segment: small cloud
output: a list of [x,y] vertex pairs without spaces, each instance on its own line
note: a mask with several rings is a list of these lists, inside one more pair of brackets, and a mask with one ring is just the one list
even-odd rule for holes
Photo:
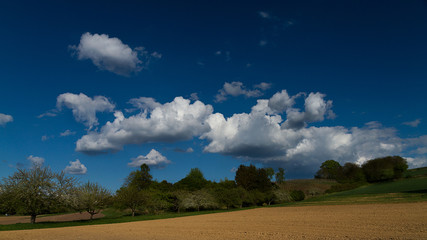
[[31,155],[26,158],[31,162],[33,166],[39,166],[43,165],[43,164],[45,160],[44,158]]
[[202,67],[206,66],[205,65],[205,63],[201,61],[197,61],[197,65],[198,65]]
[[415,119],[417,120],[406,122],[404,122],[401,124],[413,127],[417,127],[421,122],[421,119]]
[[57,115],[59,111],[57,109],[53,109],[51,110],[50,110],[44,113],[37,116],[37,118],[49,117],[53,117],[57,116]]
[[265,19],[271,19],[271,15],[268,13],[264,11],[260,11],[259,13],[258,11],[259,16]]
[[190,99],[194,101],[195,101],[199,100],[198,93],[191,93],[190,95]]
[[262,40],[259,42],[259,46],[263,47],[263,46],[267,45],[268,42],[266,40]]
[[146,164],[149,166],[151,166],[159,168],[163,168],[167,165],[171,163],[171,161],[169,160],[164,156],[160,153],[154,149],[153,149],[145,156],[141,155],[135,158],[130,159],[132,160],[128,165],[132,167],[138,167],[142,165],[142,164]]
[[190,153],[194,152],[193,148],[190,147],[186,149],[179,148],[175,148],[174,151],[177,152],[186,153]]
[[214,55],[218,56],[222,54],[222,52],[223,51],[219,50],[215,52]]
[[119,39],[114,37],[110,37],[106,34],[92,34],[88,32],[82,35],[78,46],[73,45],[69,47],[78,58],[80,60],[84,60],[88,59],[101,70],[106,70],[122,76],[128,76],[133,73],[136,73],[147,67],[152,57],[158,59],[163,56],[158,52],[148,53],[144,47],[137,47],[133,49]]
[[75,120],[82,123],[90,129],[94,126],[98,126],[98,120],[96,116],[96,112],[102,112],[107,111],[112,112],[115,107],[106,97],[102,96],[96,96],[93,98],[91,98],[86,95],[82,93],[78,94],[69,93],[65,93],[57,96],[57,109],[61,110],[62,106],[72,109],[73,115]]
[[254,85],[254,88],[260,89],[264,91],[268,89],[270,89],[272,84],[270,83],[262,82],[259,84]]
[[252,67],[254,65],[250,63],[247,63],[246,66],[248,68]]
[[5,126],[7,123],[12,122],[13,122],[13,117],[10,115],[5,114],[1,113],[0,114],[0,126]]
[[[224,87],[217,92],[219,92],[215,97],[215,102],[222,102],[226,100],[227,100],[227,96],[232,96],[237,97],[235,96],[243,95],[246,97],[258,97],[263,95],[263,94],[259,89],[249,90],[246,89],[242,82],[233,82],[229,83],[227,82],[222,86]],[[266,85],[262,83],[257,85],[265,87]]]
[[70,136],[70,135],[74,135],[77,133],[72,131],[71,131],[67,129],[67,130],[61,133],[60,134],[61,137]]
[[234,168],[230,169],[230,172],[234,173],[237,172],[238,169],[236,167],[232,167]]
[[46,141],[50,139],[53,139],[55,137],[53,135],[49,136],[48,135],[44,135],[41,137],[41,141]]
[[76,159],[76,161],[69,161],[70,165],[65,167],[64,172],[68,174],[79,175],[83,175],[87,173],[87,169],[85,165],[81,163],[79,159]]

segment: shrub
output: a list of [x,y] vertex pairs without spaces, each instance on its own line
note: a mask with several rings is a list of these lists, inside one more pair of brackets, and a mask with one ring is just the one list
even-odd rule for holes
[[305,199],[305,195],[303,191],[299,190],[295,190],[291,192],[290,195],[291,199],[294,201],[301,201]]

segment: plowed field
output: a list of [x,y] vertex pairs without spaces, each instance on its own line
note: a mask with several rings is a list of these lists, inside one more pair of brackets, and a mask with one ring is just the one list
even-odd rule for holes
[[0,232],[0,239],[41,239],[46,240],[55,239],[122,239],[126,240],[145,239],[269,239],[427,239],[427,202],[417,203],[384,204],[317,206],[263,208],[241,211],[169,219],[126,223],[60,228]]

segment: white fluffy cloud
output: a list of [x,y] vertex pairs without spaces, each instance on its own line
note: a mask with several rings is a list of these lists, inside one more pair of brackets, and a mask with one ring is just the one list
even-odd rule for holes
[[79,159],[76,159],[73,163],[73,161],[68,162],[70,163],[70,165],[65,167],[64,172],[68,174],[79,175],[83,175],[87,173],[87,167],[83,164],[81,163]]
[[143,164],[147,164],[148,166],[152,166],[158,168],[162,168],[171,163],[171,161],[169,160],[164,156],[160,153],[154,149],[152,149],[146,156],[140,155],[137,157],[130,160],[132,160],[128,165],[132,167],[138,167],[142,165]]
[[5,114],[1,113],[0,114],[0,126],[3,126],[7,124],[8,123],[13,121],[13,117],[10,115]]
[[[379,122],[368,122],[365,126],[349,128],[341,126],[333,126],[317,127],[314,123],[323,121],[327,118],[333,118],[332,101],[326,99],[326,95],[319,93],[301,93],[291,96],[284,90],[275,94],[269,99],[258,99],[256,104],[249,113],[237,113],[227,118],[222,113],[213,113],[213,107],[198,101],[193,103],[189,100],[178,96],[171,102],[163,104],[157,102],[151,98],[136,98],[129,101],[135,108],[139,109],[139,113],[126,117],[119,110],[115,114],[115,120],[107,123],[99,130],[91,131],[77,141],[76,150],[88,154],[95,154],[121,150],[126,144],[141,144],[151,142],[171,142],[191,139],[195,136],[207,141],[204,148],[204,152],[217,153],[247,160],[273,165],[303,169],[314,172],[324,160],[333,159],[342,163],[347,162],[353,162],[361,164],[370,159],[390,155],[400,155],[409,157],[410,166],[420,166],[427,163],[425,155],[427,151],[427,136],[408,139],[398,137],[396,129],[383,127]],[[296,107],[296,98],[304,98],[303,111]],[[141,158],[135,158],[131,164],[137,165],[138,159],[148,160],[148,155]]]
[[82,93],[78,94],[69,93],[65,93],[57,96],[57,108],[60,109],[64,106],[71,109],[76,120],[77,121],[82,123],[90,129],[94,126],[98,125],[98,120],[96,116],[96,112],[113,111],[115,107],[106,97],[102,96],[95,96],[93,99],[89,97]]
[[39,166],[43,165],[43,164],[45,160],[44,158],[31,155],[26,158],[31,162],[33,166]]
[[151,57],[156,58],[161,58],[162,56],[159,52],[154,52],[150,54],[142,47],[137,47],[132,49],[127,45],[123,43],[120,39],[114,37],[110,38],[107,34],[92,34],[88,32],[82,35],[78,46],[70,46],[70,48],[74,50],[79,60],[89,59],[100,69],[109,71],[119,75],[128,76],[132,73],[138,72],[142,70],[144,65],[148,63]]
[[255,89],[251,90],[246,89],[242,82],[230,82],[232,83],[225,82],[222,89],[219,90],[217,95],[215,97],[215,101],[218,102],[222,102],[226,100],[228,96],[232,96],[234,97],[242,95],[249,98],[250,97],[258,97],[263,95],[262,91],[260,90],[265,90],[271,87],[271,84],[263,82],[254,86]]
[[212,105],[206,105],[199,101],[193,103],[189,100],[181,97],[176,97],[172,102],[161,104],[151,100],[143,99],[143,111],[137,114],[126,118],[121,111],[115,112],[115,120],[112,122],[108,122],[102,127],[100,131],[92,131],[78,140],[76,146],[76,150],[82,152],[90,154],[94,154],[120,150],[125,144],[140,144],[150,142],[173,142],[183,140],[188,140],[205,132],[210,129],[205,123],[206,118],[212,114],[213,110]]

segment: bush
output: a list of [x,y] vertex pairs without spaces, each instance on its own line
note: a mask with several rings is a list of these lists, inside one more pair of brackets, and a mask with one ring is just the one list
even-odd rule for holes
[[290,195],[291,199],[294,201],[301,201],[305,199],[305,195],[303,191],[299,190],[295,190],[291,192]]

